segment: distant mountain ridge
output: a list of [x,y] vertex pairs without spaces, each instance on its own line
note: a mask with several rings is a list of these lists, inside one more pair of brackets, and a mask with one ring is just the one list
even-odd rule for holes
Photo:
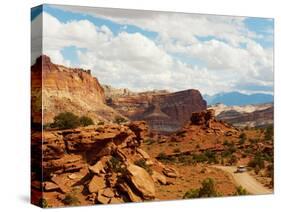
[[248,126],[253,127],[258,127],[267,126],[271,124],[273,124],[274,107],[273,103],[267,103],[265,104],[246,105],[242,106],[228,106],[221,104],[216,104],[209,107],[208,108],[208,109],[212,109],[215,111],[215,115],[218,120],[222,120],[233,125],[237,127],[244,127]]
[[254,94],[245,94],[238,92],[229,92],[227,93],[220,93],[213,95],[206,95],[208,94],[203,95],[203,97],[207,102],[208,105],[213,105],[219,103],[221,103],[228,106],[232,106],[236,105],[239,106],[253,104],[257,104],[268,103],[273,102],[274,98],[273,95],[269,94],[258,93]]

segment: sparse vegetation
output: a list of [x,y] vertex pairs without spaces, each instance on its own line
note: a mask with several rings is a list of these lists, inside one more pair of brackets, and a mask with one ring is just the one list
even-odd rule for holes
[[93,124],[93,120],[89,117],[85,116],[78,117],[78,116],[70,112],[63,112],[54,117],[54,122],[52,123],[48,123],[44,125],[44,129],[54,128],[61,129],[72,129],[81,126],[86,126],[91,125]]
[[183,199],[194,198],[211,197],[215,197],[220,196],[216,190],[215,187],[215,183],[213,179],[212,178],[208,178],[202,181],[201,186],[199,189],[192,189],[186,192],[184,196],[183,195]]
[[247,136],[244,132],[240,134],[239,138],[242,139],[246,140],[247,138]]
[[164,153],[165,152],[160,152],[156,158],[160,161],[167,163],[168,162],[176,162],[176,157],[169,156]]
[[78,127],[80,124],[79,117],[74,114],[70,112],[63,112],[54,117],[54,121],[51,125],[52,128],[65,129],[69,129]]
[[49,206],[47,200],[44,198],[40,198],[38,204],[40,207],[44,208],[48,208]]
[[114,172],[117,173],[123,173],[125,172],[125,168],[123,167],[122,166],[122,162],[116,157],[112,156],[108,163],[107,162],[108,167]]
[[120,116],[116,116],[114,122],[118,124],[121,124],[127,122],[127,121],[124,117]]
[[148,145],[150,145],[156,142],[154,141],[156,140],[154,140],[150,138],[147,139],[143,142]]
[[134,164],[141,167],[147,171],[151,176],[152,174],[152,170],[150,166],[145,163],[147,162],[143,159],[140,159],[136,161],[135,160]]
[[249,161],[248,166],[254,168],[256,173],[258,173],[260,170],[261,169],[265,167],[264,160],[264,159],[260,154],[256,154],[253,159]]
[[270,125],[270,126],[266,128],[265,133],[265,137],[264,135],[265,140],[272,140],[273,139],[274,129],[273,125]]
[[93,120],[89,117],[85,116],[81,116],[79,119],[80,125],[83,126],[93,125]]
[[71,206],[77,205],[81,202],[79,200],[74,194],[70,193],[71,194],[66,194],[65,198],[62,200],[64,204],[69,205],[73,205]]
[[186,131],[178,131],[176,134],[176,136],[182,137],[186,137],[185,136]]
[[236,187],[236,193],[235,191],[234,195],[249,195],[249,193],[246,189],[241,186],[237,186],[239,187]]
[[232,165],[236,164],[238,159],[237,158],[235,155],[231,155],[231,156],[228,162],[229,162],[230,165]]

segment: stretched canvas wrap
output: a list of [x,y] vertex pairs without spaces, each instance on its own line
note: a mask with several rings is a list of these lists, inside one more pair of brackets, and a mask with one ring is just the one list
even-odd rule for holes
[[32,203],[44,208],[102,204],[115,204],[120,203],[263,194],[272,194],[274,185],[273,140],[273,68],[273,39],[274,19],[197,14],[55,5],[42,5],[31,9],[31,110],[31,195]]

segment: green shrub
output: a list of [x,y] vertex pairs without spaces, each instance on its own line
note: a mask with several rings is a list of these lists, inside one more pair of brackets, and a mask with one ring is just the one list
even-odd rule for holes
[[108,165],[108,166],[113,172],[118,173],[124,173],[125,171],[125,170],[122,166],[122,162],[116,157],[112,156],[107,165]]
[[239,137],[241,139],[242,139],[246,140],[247,138],[246,134],[245,133],[241,133]]
[[150,138],[147,139],[143,142],[148,145],[150,145],[156,142],[154,141],[156,140],[154,140]]
[[207,158],[207,160],[209,164],[214,163],[218,163],[218,158],[217,160],[216,152],[208,150],[204,152],[204,153]]
[[236,164],[238,159],[237,158],[235,155],[231,155],[230,160],[229,158],[229,162],[231,165]]
[[198,163],[203,162],[204,162],[208,161],[208,157],[204,154],[193,154],[192,157],[193,155],[193,160]]
[[264,159],[260,154],[256,154],[258,155],[255,155],[253,159],[250,161],[249,160],[248,166],[254,168],[258,171],[263,168],[265,167],[264,160]]
[[204,180],[203,179],[202,185],[199,191],[199,196],[202,197],[214,197],[218,196],[218,194],[215,188],[215,183],[213,179],[212,178],[208,178]]
[[199,189],[192,189],[188,191],[184,194],[183,199],[200,198],[199,197]]
[[249,139],[249,142],[252,144],[257,144],[259,140],[260,139]]
[[161,161],[164,162],[176,162],[176,157],[169,156],[167,155],[163,152],[161,152],[161,154],[160,152],[156,158]]
[[274,129],[273,125],[270,125],[270,126],[266,128],[265,133],[265,137],[264,135],[265,140],[272,140],[273,139]]
[[228,140],[225,140],[223,143],[224,146],[228,146],[230,144]]
[[65,198],[62,200],[63,203],[67,205],[78,205],[80,202],[78,198],[73,194],[66,194]]
[[44,198],[40,198],[38,204],[40,207],[44,208],[48,208],[49,206],[47,200]]
[[185,137],[186,131],[182,130],[184,131],[178,131],[176,134],[176,136],[183,137]]
[[241,145],[243,145],[245,143],[246,139],[244,138],[240,138],[239,143]]
[[127,121],[124,117],[118,116],[116,116],[114,122],[118,124],[121,124],[126,122]]
[[90,117],[84,116],[83,116],[79,118],[80,125],[83,126],[93,125],[93,121]]
[[74,114],[70,112],[63,112],[54,117],[54,122],[51,124],[53,128],[64,129],[70,129],[78,127],[80,124],[79,117]]
[[236,191],[234,195],[248,195],[249,194],[246,189],[241,186],[237,186],[239,187],[236,187]]
[[210,197],[215,197],[219,196],[219,195],[215,188],[215,183],[213,179],[212,178],[208,178],[202,181],[201,186],[199,189],[192,189],[186,192],[184,196],[183,197],[184,199],[189,198],[193,198]]
[[134,164],[141,167],[147,171],[151,176],[152,174],[152,170],[150,166],[145,163],[147,162],[143,159],[140,159],[136,161],[135,160]]
[[189,165],[194,164],[194,160],[193,160],[192,156],[188,155],[185,155],[181,154],[178,158],[178,162],[181,163],[186,164],[184,165]]

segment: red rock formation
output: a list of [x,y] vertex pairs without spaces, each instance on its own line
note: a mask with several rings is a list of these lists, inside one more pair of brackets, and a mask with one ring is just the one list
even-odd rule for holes
[[188,122],[193,112],[201,111],[206,109],[206,101],[202,97],[199,91],[193,89],[172,93],[162,92],[160,94],[156,92],[149,92],[130,95],[107,99],[108,105],[112,107],[123,115],[133,120],[145,120],[153,130],[164,132],[168,132],[177,130],[181,128],[184,124]]
[[[142,142],[147,134],[148,127],[145,122],[134,122],[132,123],[123,125],[113,124],[100,125],[74,129],[53,131],[35,132],[32,135],[32,150],[36,152],[43,150],[43,156],[39,152],[37,155],[33,154],[32,162],[33,166],[39,169],[32,169],[32,173],[33,194],[42,190],[45,199],[52,195],[52,206],[63,206],[63,200],[67,194],[71,193],[75,187],[78,198],[85,204],[105,203],[120,203],[126,201],[138,201],[151,200],[155,198],[155,186],[154,182],[159,181],[159,175],[164,184],[167,179],[158,172],[158,179],[151,177],[152,171],[155,173],[154,166],[160,172],[167,171],[165,166],[158,166],[159,162],[151,158],[145,151],[140,148]],[[145,162],[146,169],[142,166],[138,165],[137,161]]]
[[254,111],[249,113],[240,113],[236,111],[230,111],[222,112],[216,117],[219,119],[238,127],[243,127],[247,126],[254,127],[260,127],[268,125],[273,124],[273,120],[274,108],[272,105],[271,107],[261,110]]
[[[60,65],[53,64],[48,56],[44,55],[37,59],[35,64],[31,68],[31,74],[32,82],[31,86],[32,104],[32,114],[33,122],[37,123],[41,123],[41,117],[43,114],[43,120],[45,124],[53,121],[53,117],[59,113],[69,111],[79,115],[87,115],[96,120],[112,120],[117,114],[114,110],[106,105],[105,102],[104,90],[96,78],[91,75],[90,70],[86,70],[74,68],[70,68]],[[43,111],[40,111],[42,107]]]

